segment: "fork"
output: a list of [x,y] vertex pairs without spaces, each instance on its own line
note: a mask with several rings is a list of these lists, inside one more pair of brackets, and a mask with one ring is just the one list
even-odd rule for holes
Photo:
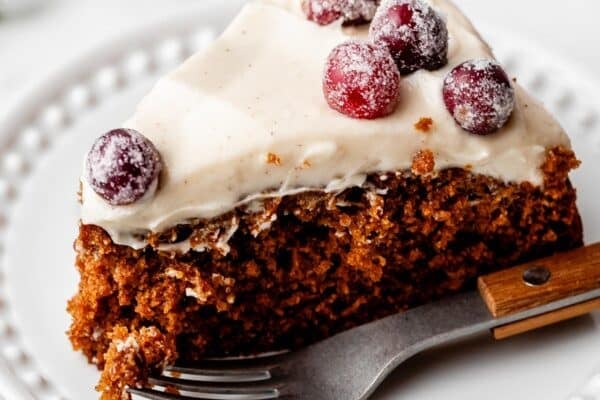
[[[496,339],[502,339],[586,314],[600,308],[600,244],[590,246],[482,277],[478,282],[479,290],[415,308],[345,332],[295,352],[269,354],[252,358],[222,359],[206,359],[192,365],[177,365],[168,367],[158,376],[150,377],[148,388],[127,388],[129,394],[152,400],[186,400],[190,399],[249,400],[279,399],[296,400],[366,400],[398,365],[424,350],[479,333],[491,331]],[[165,393],[165,388],[175,388],[180,394]]]

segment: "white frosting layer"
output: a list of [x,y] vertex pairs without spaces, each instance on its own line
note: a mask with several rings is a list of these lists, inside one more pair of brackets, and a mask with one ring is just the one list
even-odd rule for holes
[[[352,36],[366,36],[366,29],[345,30],[339,25],[322,27],[306,20],[300,13],[297,0],[260,0],[246,6],[222,36],[207,50],[194,56],[158,83],[125,126],[140,131],[154,143],[163,158],[165,169],[155,195],[130,206],[113,207],[95,194],[84,179],[82,222],[101,226],[111,234],[115,242],[139,247],[144,244],[132,240],[131,233],[157,232],[192,218],[213,218],[257,197],[285,195],[311,189],[339,190],[362,184],[367,173],[411,168],[414,154],[424,148],[434,152],[437,169],[470,165],[473,171],[507,181],[542,183],[540,167],[547,149],[559,145],[570,147],[569,140],[561,127],[542,107],[517,86],[517,105],[509,124],[496,134],[486,137],[473,136],[458,127],[444,106],[441,92],[443,79],[453,67],[469,59],[493,57],[491,51],[466,18],[447,0],[430,0],[431,4],[446,17],[450,36],[449,63],[445,68],[434,72],[420,71],[402,79],[400,105],[392,116],[372,121],[351,119],[329,108],[322,93],[322,77],[326,58],[332,49]],[[435,123],[429,133],[419,132],[413,125],[422,117],[431,117]]]

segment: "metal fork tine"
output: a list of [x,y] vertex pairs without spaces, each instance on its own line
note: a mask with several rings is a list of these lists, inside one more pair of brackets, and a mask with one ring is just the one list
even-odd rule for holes
[[204,382],[240,383],[259,382],[268,380],[273,377],[271,369],[241,370],[214,370],[195,368],[190,368],[174,367],[167,370],[163,371],[163,376],[167,377],[183,379],[191,381]]
[[[191,400],[196,399],[219,400],[262,400],[284,398],[283,393],[286,389],[283,383],[285,364],[283,356],[284,352],[280,352],[254,357],[233,358],[225,359],[210,359],[200,360],[190,365],[176,365],[165,368],[160,376],[149,377],[149,383],[152,388],[137,389],[133,388],[128,388],[129,393],[138,397],[151,400]],[[174,389],[178,391],[180,395],[165,393],[166,388]]]
[[171,394],[157,391],[149,389],[144,389],[128,388],[127,390],[129,394],[136,397],[151,400],[190,400],[179,395]]
[[174,366],[170,366],[165,369],[176,372],[194,374],[194,371],[201,370],[230,370],[267,369],[279,363],[285,356],[291,354],[286,351],[284,352],[278,352],[262,354],[254,357],[217,358],[199,360],[189,364],[178,364]]
[[233,361],[256,360],[266,359],[283,355],[288,354],[292,351],[284,348],[283,350],[279,350],[267,352],[258,353],[250,355],[246,355],[223,357],[205,357],[204,360],[209,361]]
[[275,389],[268,391],[255,392],[239,391],[227,389],[210,388],[210,391],[200,392],[189,392],[185,391],[180,395],[173,394],[151,389],[143,389],[129,388],[128,392],[133,395],[150,400],[195,400],[199,399],[206,400],[262,400],[277,399],[279,396],[279,392]]
[[283,386],[280,382],[272,380],[271,381],[256,383],[217,383],[213,384],[209,383],[204,384],[199,382],[167,377],[150,377],[149,380],[150,385],[161,387],[172,387],[180,391],[196,393],[241,394],[270,395],[276,395]]
[[189,365],[184,365],[180,364],[166,367],[162,376],[199,382],[245,383],[266,381],[274,378],[281,377],[286,358],[283,353],[277,353],[266,356],[250,358],[240,358],[200,360]]

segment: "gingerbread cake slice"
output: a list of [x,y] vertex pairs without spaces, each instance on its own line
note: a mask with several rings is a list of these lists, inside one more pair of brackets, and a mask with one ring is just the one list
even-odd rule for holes
[[582,227],[568,173],[579,165],[565,132],[546,110],[509,77],[467,18],[448,0],[386,0],[261,0],[249,2],[217,41],[158,82],[123,127],[101,135],[87,155],[81,181],[82,216],[76,246],[76,264],[81,277],[78,291],[67,307],[73,318],[69,334],[72,344],[103,372],[98,388],[104,400],[126,399],[126,386],[145,386],[150,373],[177,361],[297,348],[359,325],[474,287],[478,275],[582,245]]

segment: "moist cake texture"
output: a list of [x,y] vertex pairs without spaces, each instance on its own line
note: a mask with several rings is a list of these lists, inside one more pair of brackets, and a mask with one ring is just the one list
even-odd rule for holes
[[298,348],[351,328],[475,287],[477,276],[583,245],[582,225],[568,173],[580,165],[561,126],[505,72],[471,24],[449,0],[257,0],[247,4],[218,40],[158,82],[124,126],[101,135],[86,157],[81,183],[82,218],[75,247],[80,283],[67,308],[73,319],[68,334],[75,350],[81,351],[102,373],[97,389],[103,400],[128,400],[127,387],[147,387],[149,377],[172,363]]
[[[299,347],[355,326],[473,287],[476,276],[582,245],[582,226],[575,204],[575,193],[566,174],[578,164],[571,151],[556,149],[550,152],[543,169],[546,176],[544,189],[527,183],[509,184],[462,169],[444,170],[435,175],[417,175],[409,171],[370,175],[365,187],[349,189],[337,195],[312,192],[265,201],[264,209],[256,212],[243,207],[210,223],[179,227],[150,240],[151,245],[141,251],[115,244],[102,228],[82,224],[76,244],[77,264],[81,277],[78,294],[68,303],[74,322],[69,333],[73,345],[104,370],[99,388],[107,399],[119,399],[125,385],[143,385],[148,374],[177,359],[192,361],[201,357],[246,354]],[[187,239],[204,245],[207,251],[181,254],[156,250],[161,241],[173,242]],[[237,228],[224,248],[221,235],[228,233],[233,223]]]

